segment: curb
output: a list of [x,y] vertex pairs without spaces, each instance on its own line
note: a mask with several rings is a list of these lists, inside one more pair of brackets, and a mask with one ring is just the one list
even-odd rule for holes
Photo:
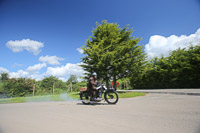
[[200,96],[200,93],[192,93],[188,92],[190,93],[184,92],[162,92],[156,91],[158,92],[148,91],[141,91],[127,90],[116,90],[119,92],[138,92],[151,93],[164,94],[168,94],[181,95],[187,95],[196,96]]

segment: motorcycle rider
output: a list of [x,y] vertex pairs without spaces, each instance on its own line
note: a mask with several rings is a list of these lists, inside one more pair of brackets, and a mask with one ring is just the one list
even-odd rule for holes
[[98,81],[97,78],[97,73],[96,75],[95,71],[89,79],[88,89],[89,89],[91,97],[91,100],[96,100],[96,95],[98,91],[96,88],[97,88]]

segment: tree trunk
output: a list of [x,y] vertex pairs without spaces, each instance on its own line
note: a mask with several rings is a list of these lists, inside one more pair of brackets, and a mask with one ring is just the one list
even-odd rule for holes
[[110,78],[106,77],[106,86],[108,90],[109,88],[109,79]]
[[124,81],[124,89],[126,89],[126,81]]
[[114,89],[117,90],[116,83],[116,76],[114,76],[113,79],[114,84],[113,85]]

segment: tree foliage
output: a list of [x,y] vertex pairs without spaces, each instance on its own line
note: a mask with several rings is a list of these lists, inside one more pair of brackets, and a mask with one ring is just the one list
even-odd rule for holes
[[30,93],[31,91],[32,93],[32,88],[34,80],[30,79],[18,78],[19,79],[13,78],[8,80],[4,83],[4,90],[7,96],[9,97],[20,96],[24,96]]
[[190,46],[187,50],[186,48],[180,49],[180,48],[171,52],[170,56],[167,57],[155,58],[150,62],[146,64],[146,67],[141,79],[133,85],[132,83],[132,87],[137,88],[196,88],[200,87],[200,46]]
[[69,79],[67,81],[68,86],[70,83],[75,84],[78,82],[78,77],[75,75],[70,75]]
[[8,73],[1,73],[0,80],[1,81],[3,82],[9,79],[9,77]]
[[40,87],[46,91],[47,92],[51,92],[54,84],[55,89],[56,88],[66,89],[66,84],[57,78],[53,76],[51,76],[49,77],[44,78],[41,82]]
[[[81,65],[84,69],[86,71],[90,74],[93,72],[97,73],[99,78],[101,78],[106,81],[107,87],[108,85],[109,80],[113,80],[115,85],[117,79],[125,78],[130,76],[135,68],[144,60],[144,55],[142,50],[142,46],[137,45],[140,40],[139,38],[135,38],[131,36],[131,35],[133,31],[132,29],[128,28],[128,26],[121,28],[115,23],[108,23],[108,22],[104,20],[101,24],[97,23],[97,27],[92,31],[93,35],[88,39],[86,45],[82,47],[83,51],[86,56],[82,58],[83,65]],[[138,71],[134,71],[134,73],[136,72]],[[136,68],[139,69],[140,67]]]

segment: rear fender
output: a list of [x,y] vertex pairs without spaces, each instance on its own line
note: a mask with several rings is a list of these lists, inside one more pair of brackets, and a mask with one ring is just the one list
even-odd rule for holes
[[82,87],[81,89],[80,87],[80,92],[83,92],[88,90],[87,87]]

